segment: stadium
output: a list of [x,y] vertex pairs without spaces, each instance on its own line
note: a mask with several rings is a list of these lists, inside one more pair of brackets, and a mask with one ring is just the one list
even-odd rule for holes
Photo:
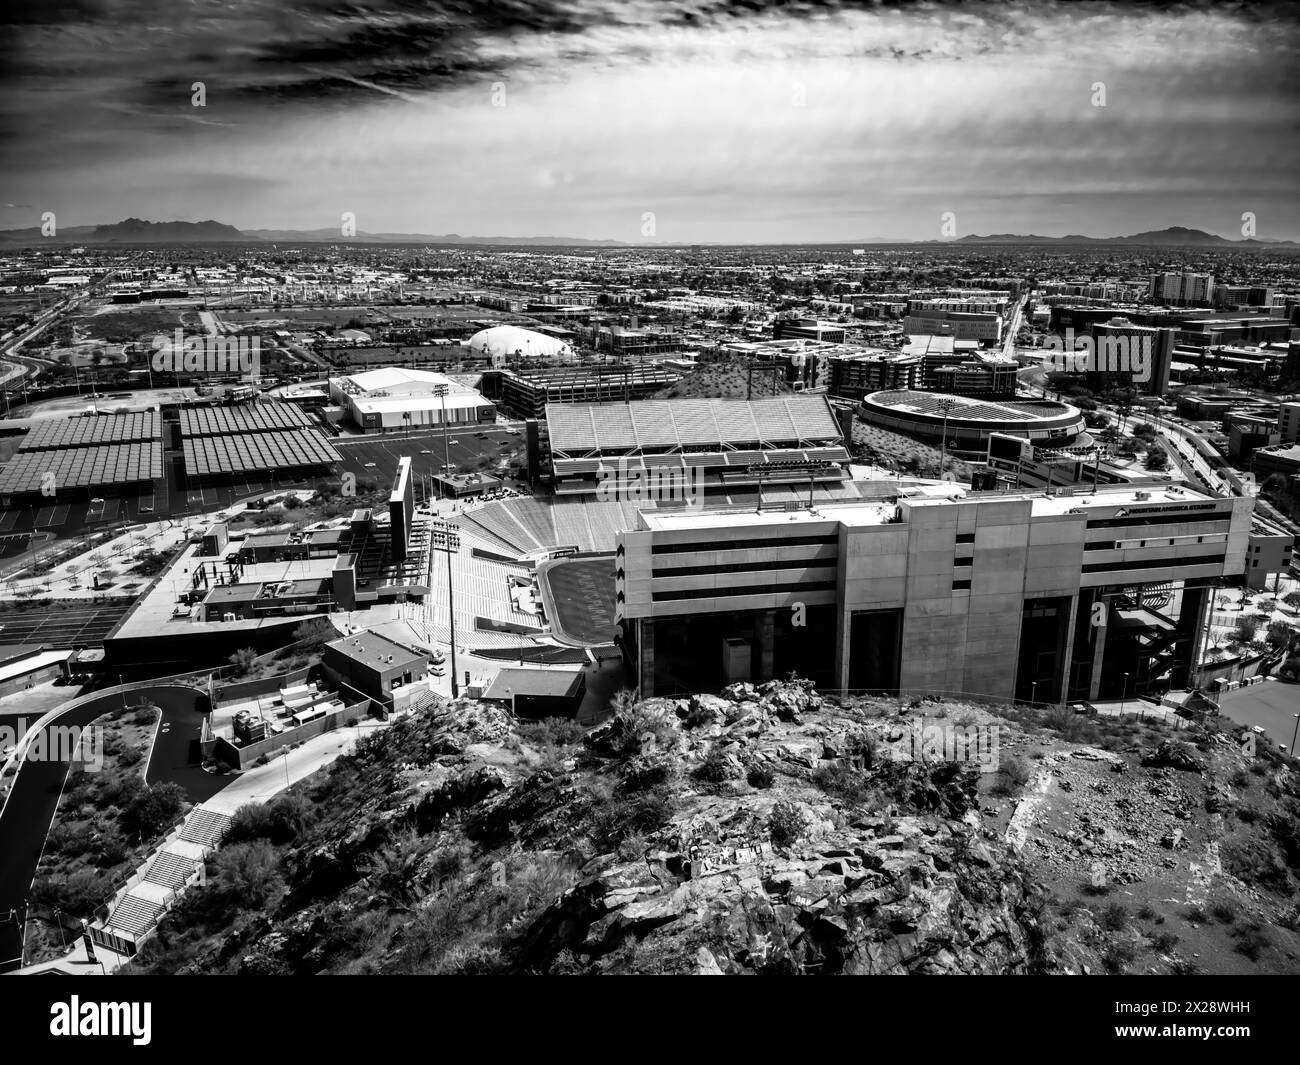
[[648,400],[606,404],[548,404],[546,410],[556,495],[597,495],[603,472],[616,468],[638,477],[647,473],[690,479],[715,496],[736,487],[788,483],[833,483],[847,480],[849,456],[833,413],[825,397],[799,395],[757,400],[692,399]]
[[990,400],[916,390],[884,390],[865,395],[858,408],[859,417],[869,424],[924,439],[939,439],[946,431],[950,447],[987,451],[987,439],[993,433],[1012,435],[1050,446],[1064,446],[1084,432],[1085,424],[1082,411],[1067,404],[1044,400]]

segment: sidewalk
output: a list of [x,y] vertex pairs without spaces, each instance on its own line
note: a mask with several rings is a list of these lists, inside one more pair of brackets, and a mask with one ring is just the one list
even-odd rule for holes
[[384,722],[367,719],[354,726],[345,726],[314,737],[295,749],[273,755],[267,764],[246,770],[220,791],[204,802],[205,808],[230,816],[241,806],[252,803],[264,803],[328,765],[341,755],[349,753],[355,748],[359,735],[368,735],[388,725]]

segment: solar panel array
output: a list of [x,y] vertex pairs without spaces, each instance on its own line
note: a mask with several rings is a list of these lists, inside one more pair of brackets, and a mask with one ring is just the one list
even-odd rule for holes
[[298,407],[291,404],[258,404],[244,407],[217,407],[187,408],[180,410],[182,437],[201,437],[296,430],[310,426],[311,422]]
[[0,494],[44,491],[48,494],[70,487],[106,486],[159,479],[163,476],[161,442],[146,442],[37,451],[19,451],[0,473]]
[[714,399],[649,400],[612,404],[548,404],[546,411],[552,451],[577,453],[637,448],[653,451],[688,446],[709,446],[720,450],[727,444],[795,445],[807,441],[838,440],[841,432],[825,399],[820,396],[790,396],[749,401]]
[[182,441],[186,470],[190,477],[224,473],[262,472],[295,467],[326,465],[340,461],[340,455],[317,430],[290,430],[279,432],[251,433],[244,435],[188,437]]
[[37,451],[96,445],[150,441],[161,439],[161,415],[155,412],[132,413],[44,420],[33,427],[20,444],[20,451]]

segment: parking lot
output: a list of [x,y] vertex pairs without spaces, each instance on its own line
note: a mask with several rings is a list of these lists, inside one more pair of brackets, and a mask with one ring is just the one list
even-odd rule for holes
[[[443,438],[440,430],[357,438],[336,438],[332,442],[343,457],[342,469],[356,474],[358,479],[373,478],[382,485],[392,482],[400,458],[408,454],[412,459],[412,472],[421,478],[438,474],[445,461]],[[485,455],[503,459],[522,450],[524,437],[521,430],[515,436],[507,429],[495,426],[485,427],[468,426],[449,431],[447,453],[457,472],[467,472],[474,461]]]

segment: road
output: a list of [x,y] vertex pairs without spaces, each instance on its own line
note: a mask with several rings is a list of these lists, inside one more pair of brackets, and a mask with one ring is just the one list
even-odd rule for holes
[[[70,767],[67,761],[24,759],[0,815],[0,954],[0,973],[19,966],[21,957],[21,934],[17,924],[3,922],[3,916],[12,911],[23,912],[44,844]],[[177,743],[183,741],[196,723],[198,689],[174,684],[143,684],[97,693],[70,707],[53,722],[56,727],[85,726],[104,714],[121,708],[124,693],[132,702],[146,697],[163,710],[160,726],[176,731]],[[173,779],[165,772],[174,762],[174,754],[169,750],[150,759],[148,780]],[[196,802],[211,797],[200,790],[189,797]],[[189,793],[190,778],[176,779]],[[209,778],[223,786],[234,778]],[[52,751],[57,745],[50,743],[43,746]]]
[[1264,728],[1269,739],[1285,743],[1289,748],[1293,738],[1296,721],[1293,715],[1300,711],[1300,685],[1269,678],[1261,683],[1221,694],[1218,698],[1221,712],[1235,722],[1248,727],[1259,726]]

